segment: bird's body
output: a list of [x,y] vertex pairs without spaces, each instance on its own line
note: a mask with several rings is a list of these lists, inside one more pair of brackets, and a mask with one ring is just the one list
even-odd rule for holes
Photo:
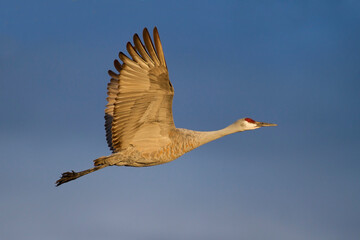
[[121,151],[113,154],[107,157],[103,157],[98,159],[94,161],[95,166],[99,166],[105,164],[121,166],[128,166],[141,167],[152,166],[161,164],[169,162],[174,160],[186,153],[196,148],[201,145],[201,132],[194,131],[185,129],[174,129],[170,131],[169,130],[168,143],[164,144],[160,143],[156,143],[150,144],[153,146],[143,149],[139,149],[132,145]]
[[243,118],[223,129],[216,131],[202,132],[179,128],[175,127],[172,114],[172,101],[174,93],[173,87],[169,79],[167,67],[158,32],[154,27],[154,45],[146,28],[143,30],[144,46],[136,33],[134,37],[134,46],[127,44],[127,49],[132,59],[122,53],[118,54],[123,64],[116,60],[114,64],[119,74],[109,71],[109,75],[112,77],[108,86],[108,102],[105,112],[105,121],[106,137],[109,148],[113,151],[111,155],[94,160],[94,167],[81,172],[65,172],[57,182],[57,186],[108,166],[126,166],[141,167],[158,165],[172,161],[186,153],[202,145],[219,138],[232,133],[259,128],[265,126],[277,126],[273,124],[257,122],[249,118]]

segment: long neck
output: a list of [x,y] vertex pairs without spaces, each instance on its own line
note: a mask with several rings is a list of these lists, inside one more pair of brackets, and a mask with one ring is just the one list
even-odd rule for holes
[[200,134],[200,145],[202,145],[215,140],[219,138],[223,137],[230,134],[242,131],[244,131],[238,128],[236,128],[233,124],[226,127],[226,128],[215,131],[199,132]]

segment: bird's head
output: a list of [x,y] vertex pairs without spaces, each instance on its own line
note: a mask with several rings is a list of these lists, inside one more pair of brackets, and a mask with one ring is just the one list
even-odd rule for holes
[[276,126],[277,126],[277,124],[261,122],[258,122],[250,118],[243,118],[236,121],[236,122],[232,124],[233,126],[234,127],[240,131],[252,130],[263,127]]

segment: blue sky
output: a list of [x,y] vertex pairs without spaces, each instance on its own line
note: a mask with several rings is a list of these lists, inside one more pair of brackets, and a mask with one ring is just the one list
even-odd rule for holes
[[[133,1],[77,1],[0,1],[0,191],[0,239],[7,239],[150,239],[266,239],[270,240],[307,239],[358,239],[360,218],[360,125],[360,4],[355,1]],[[103,120],[108,72],[119,51],[125,51],[125,43],[145,27],[158,26],[175,94],[173,108],[175,126],[197,130],[213,130],[222,128],[242,117],[250,117],[260,121],[278,123],[279,127],[262,129],[231,135],[203,146],[168,164],[147,168],[110,167],[55,189],[54,183],[63,171],[88,169],[95,158],[109,154],[105,139]]]

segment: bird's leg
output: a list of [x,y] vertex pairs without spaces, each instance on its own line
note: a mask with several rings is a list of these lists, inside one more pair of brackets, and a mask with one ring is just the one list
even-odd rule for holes
[[[100,166],[107,165],[105,166],[119,165],[119,163],[121,162],[121,158],[118,157],[122,155],[116,154],[113,155],[101,157],[95,160],[94,161],[94,166]],[[122,164],[120,164],[120,165],[124,165]]]
[[93,172],[101,169],[105,167],[110,166],[105,164],[104,165],[96,166],[92,168],[82,171],[78,172],[70,171],[72,172],[67,172],[63,173],[60,179],[56,181],[56,186],[58,186],[62,184],[76,179],[82,176]]
[[94,167],[83,171],[77,172],[74,171],[68,172],[63,173],[60,179],[56,181],[56,186],[58,186],[62,184],[76,179],[82,176],[93,172],[101,169],[108,166],[117,165],[121,166],[125,165],[121,162],[121,158],[118,157],[122,155],[116,154],[113,155],[101,157],[95,160],[94,161]]
[[93,163],[94,161],[94,166],[99,166],[108,164],[106,165],[113,165],[109,163],[108,158],[109,157],[101,157],[99,158],[94,160]]

